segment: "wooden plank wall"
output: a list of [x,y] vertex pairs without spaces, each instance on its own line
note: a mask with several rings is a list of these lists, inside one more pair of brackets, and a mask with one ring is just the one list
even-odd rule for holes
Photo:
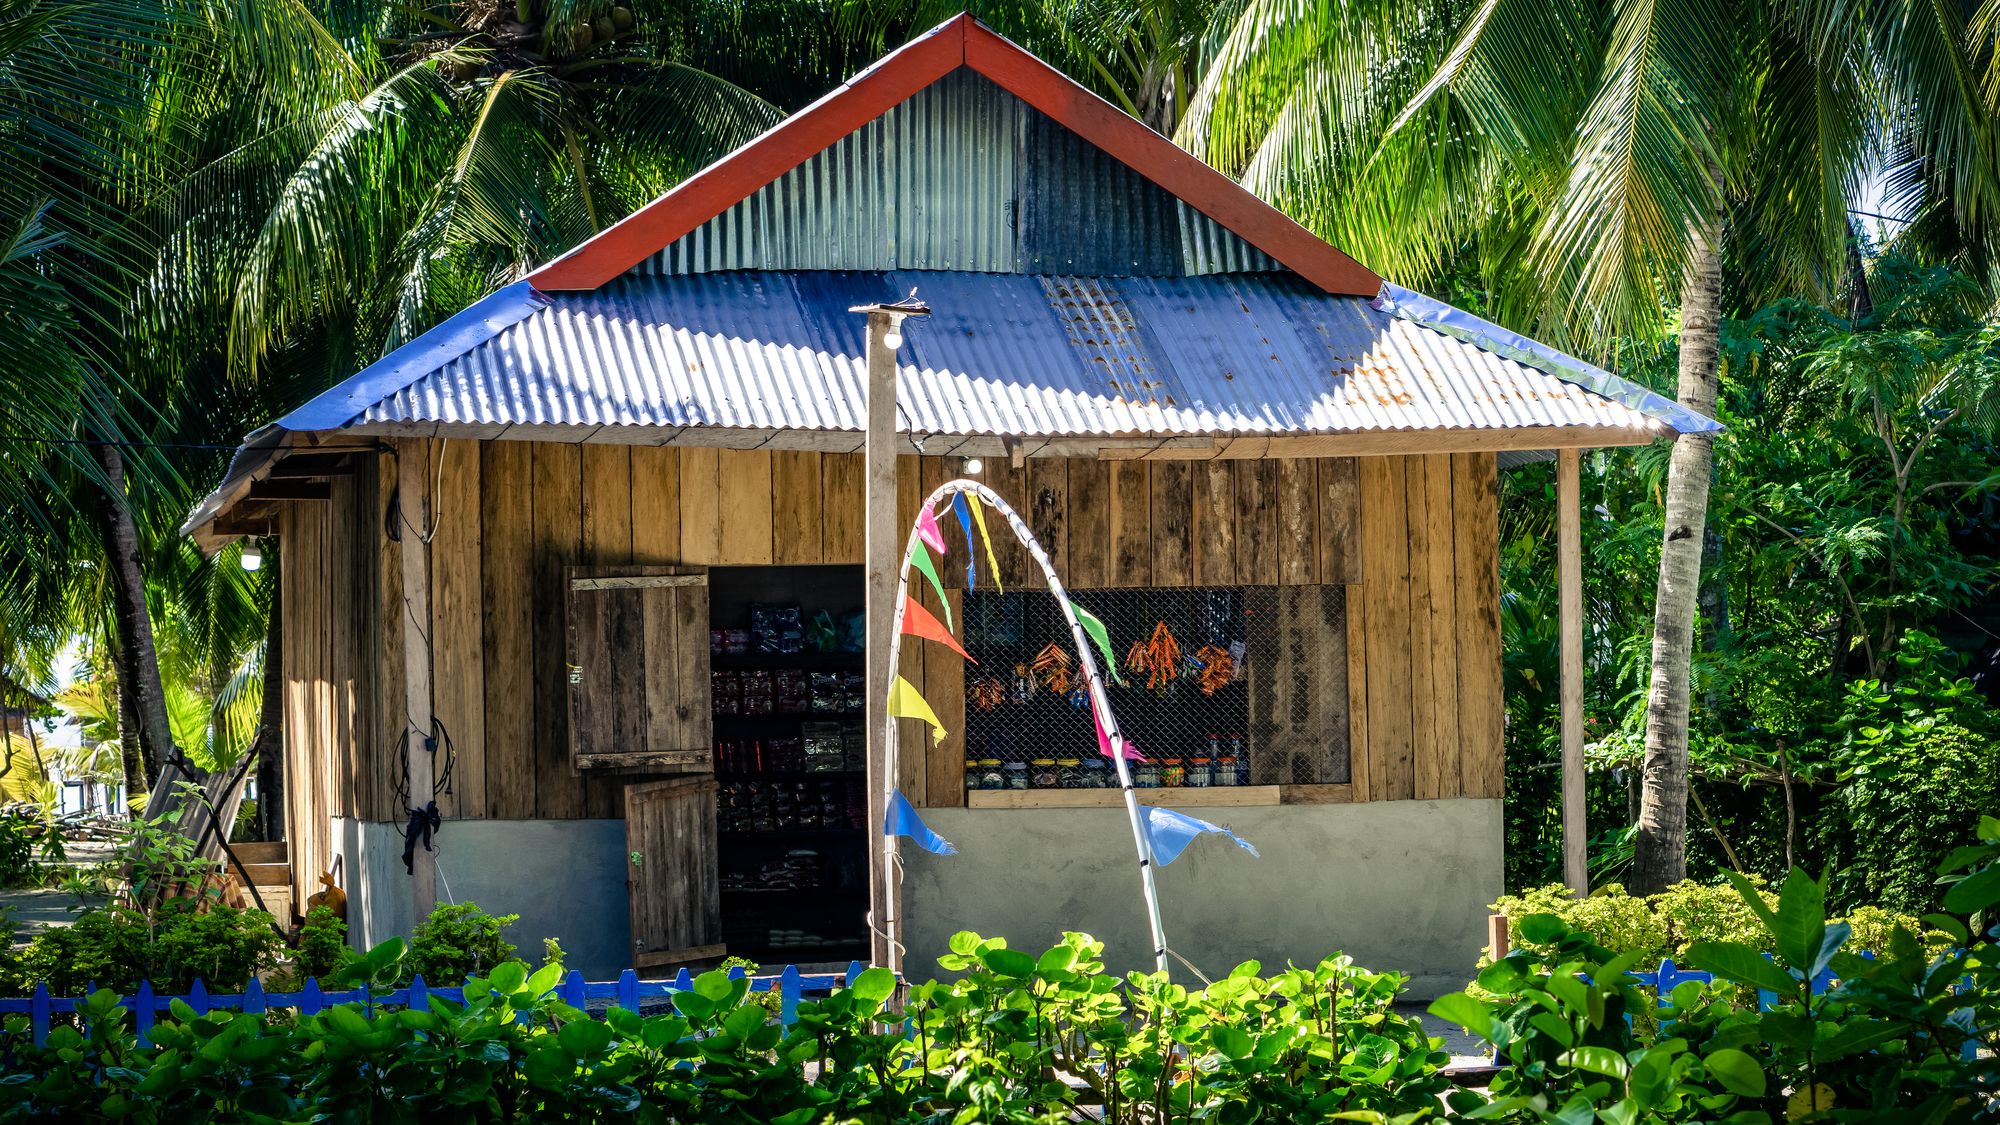
[[1348,599],[1350,714],[1354,800],[1499,798],[1503,788],[1501,661],[1498,609],[1497,477],[1493,454],[1471,453],[1358,459],[1361,580]]
[[[1179,463],[1033,459],[1020,469],[991,460],[984,481],[1011,501],[1042,540],[1068,586],[1256,584],[1345,584],[1352,789],[1355,800],[1499,795],[1501,713],[1497,607],[1497,517],[1492,454],[1415,457]],[[457,750],[451,790],[439,800],[448,818],[618,817],[626,778],[579,777],[568,766],[562,575],[568,565],[861,563],[861,465],[857,455],[487,441],[445,443],[431,564],[435,710]],[[381,534],[394,476],[368,465],[327,503],[293,504],[284,520],[287,667],[288,749],[294,793],[295,866],[306,892],[332,850],[321,826],[331,814],[398,822],[404,815],[394,795],[401,707],[399,547]],[[962,802],[961,668],[909,645],[903,671],[938,707],[955,737],[932,753],[905,753],[905,791],[920,804]],[[988,518],[1000,579],[1010,588],[1041,588],[1045,581],[996,516]],[[957,463],[908,457],[898,502],[905,519]],[[943,572],[954,606],[966,581],[964,535],[949,514],[941,522],[952,551]],[[930,739],[913,728],[903,746],[922,748]],[[990,580],[984,547],[979,548],[979,582]]]

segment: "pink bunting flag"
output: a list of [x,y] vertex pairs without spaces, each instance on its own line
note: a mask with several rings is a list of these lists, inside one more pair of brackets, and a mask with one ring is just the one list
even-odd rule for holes
[[920,539],[941,555],[946,553],[945,542],[940,528],[931,509],[926,505],[920,511],[917,522],[917,529]]
[[[1093,708],[1093,716],[1100,753],[1103,757],[1110,758],[1114,756],[1110,739],[1101,719],[1097,717]],[[1123,740],[1124,757],[1129,761],[1148,761],[1145,757],[1138,752],[1135,745],[1128,738]]]
[[902,625],[902,633],[945,645],[970,662],[978,664],[955,638],[947,627],[912,597],[906,594],[906,602]]

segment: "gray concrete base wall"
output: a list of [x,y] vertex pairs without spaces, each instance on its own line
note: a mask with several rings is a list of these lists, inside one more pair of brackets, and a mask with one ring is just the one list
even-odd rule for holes
[[[1311,965],[1333,952],[1346,952],[1361,966],[1410,974],[1413,992],[1425,998],[1461,987],[1470,978],[1484,939],[1486,906],[1503,892],[1501,800],[1453,800],[1201,809],[1192,812],[1237,832],[1263,853],[1259,860],[1218,835],[1199,837],[1157,878],[1168,945],[1213,978],[1249,958],[1274,969],[1289,960]],[[1150,947],[1129,820],[1118,808],[1035,810],[923,809],[928,826],[957,845],[960,854],[943,858],[905,845],[906,971],[915,978],[933,971],[951,933],[964,929],[1006,937],[1012,947],[1039,952],[1066,930],[1087,931],[1106,944],[1106,965],[1115,971],[1151,967]]]
[[[611,979],[630,964],[630,928],[626,885],[625,824],[622,819],[568,820],[448,821],[437,836],[440,901],[474,902],[493,914],[519,914],[522,918],[504,933],[526,960],[540,961],[543,937],[555,937],[567,953],[567,963],[593,980]],[[402,825],[335,818],[336,838],[346,869],[351,939],[363,948],[393,936],[407,936],[414,922],[408,877],[402,865]]]
[[[1255,859],[1221,837],[1200,837],[1158,878],[1169,945],[1212,977],[1252,957],[1273,968],[1290,960],[1309,965],[1338,950],[1368,967],[1409,973],[1420,997],[1457,989],[1470,977],[1484,938],[1485,906],[1502,892],[1502,803],[1496,799],[1203,809],[1195,812],[1238,832],[1263,854]],[[961,849],[949,858],[905,846],[906,970],[918,979],[933,971],[951,933],[964,929],[1005,936],[1017,948],[1041,950],[1067,930],[1087,931],[1107,944],[1106,961],[1115,972],[1150,966],[1150,952],[1129,823],[1122,808],[1039,810],[923,809],[927,823]],[[438,837],[441,897],[523,917],[506,933],[528,959],[539,959],[543,936],[557,937],[574,966],[592,979],[610,979],[630,963],[623,820],[448,821]],[[351,933],[361,946],[410,932],[409,877],[403,872],[401,825],[341,819],[335,822],[347,873]]]

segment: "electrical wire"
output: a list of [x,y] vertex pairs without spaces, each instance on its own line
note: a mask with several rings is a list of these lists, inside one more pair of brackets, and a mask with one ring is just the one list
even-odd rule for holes
[[92,446],[110,446],[128,448],[181,449],[211,451],[236,450],[238,445],[183,442],[160,442],[119,439],[67,438],[0,433],[0,441],[31,443],[51,445]]

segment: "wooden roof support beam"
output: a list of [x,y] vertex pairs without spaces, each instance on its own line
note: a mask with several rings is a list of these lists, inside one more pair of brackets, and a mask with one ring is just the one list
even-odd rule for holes
[[1572,893],[1580,897],[1589,893],[1583,723],[1583,618],[1580,527],[1580,450],[1564,449],[1558,452],[1558,575],[1559,581],[1561,804],[1564,880]]
[[353,462],[349,454],[333,452],[317,452],[313,453],[296,453],[274,464],[266,478],[272,480],[284,478],[308,478],[351,475],[354,471]]
[[307,501],[325,501],[331,498],[331,485],[324,481],[297,479],[267,479],[252,482],[246,496],[252,500]]

